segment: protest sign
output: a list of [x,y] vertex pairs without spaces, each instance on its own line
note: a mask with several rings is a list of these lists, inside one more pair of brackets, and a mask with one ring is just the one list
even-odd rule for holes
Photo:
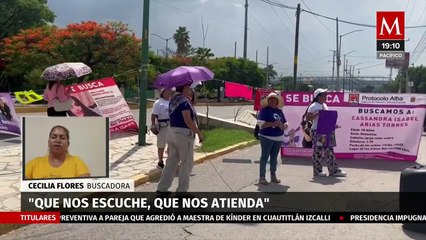
[[101,116],[110,118],[110,133],[116,133],[132,131],[138,131],[138,126],[128,105],[121,93],[113,78],[106,78],[104,79],[68,86],[71,88],[70,95],[73,100],[72,109],[67,113],[71,116],[76,116],[80,117],[87,116]]
[[6,93],[2,92],[4,93],[0,93],[0,133],[5,133],[15,135],[20,135],[21,133],[19,121],[15,111],[14,104],[11,97],[9,93]]
[[[327,104],[330,109],[338,112],[337,124],[342,127],[335,131],[335,139],[337,143],[334,149],[337,158],[344,159],[379,159],[394,160],[415,161],[417,157],[426,110],[426,94],[384,94],[362,93],[342,93],[332,92],[327,95]],[[312,93],[300,92],[283,92],[282,95],[285,101],[284,114],[289,123],[289,127],[285,135],[282,151],[282,156],[289,156],[312,157],[312,149],[302,147],[303,131],[300,125],[303,115],[313,99]],[[293,147],[289,147],[288,142],[294,142]]]

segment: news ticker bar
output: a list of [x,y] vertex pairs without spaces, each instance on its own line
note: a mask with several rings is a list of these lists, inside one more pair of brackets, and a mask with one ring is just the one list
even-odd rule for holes
[[0,224],[48,224],[71,223],[419,223],[426,224],[426,213],[400,214],[402,213],[338,213],[340,212],[325,213],[314,212],[308,213],[304,212],[296,213],[292,212],[264,213],[251,212],[247,213],[239,213],[237,212],[225,213],[157,213],[153,214],[149,213],[71,213],[49,212],[0,212]]

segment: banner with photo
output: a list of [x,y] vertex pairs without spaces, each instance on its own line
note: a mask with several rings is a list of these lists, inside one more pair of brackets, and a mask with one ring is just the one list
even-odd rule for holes
[[14,106],[14,103],[9,93],[1,92],[0,93],[0,133],[5,133],[19,136],[21,134],[20,125]]
[[[384,94],[362,93],[344,93],[330,92],[327,96],[327,104],[330,110],[337,111],[338,116],[337,123],[342,127],[335,130],[335,145],[334,150],[338,159],[375,159],[416,161],[420,144],[426,112],[426,94]],[[305,136],[301,123],[302,117],[313,99],[313,94],[304,92],[282,92],[285,104],[283,110],[290,127],[285,132],[284,142],[281,151],[282,156],[312,157],[312,148],[303,148],[302,142]]]
[[70,94],[73,101],[72,108],[68,113],[71,116],[83,117],[86,116],[101,116],[110,118],[110,133],[118,133],[123,132],[138,131],[138,126],[130,109],[122,94],[113,78],[104,78],[106,79],[97,80],[69,86],[70,90]]

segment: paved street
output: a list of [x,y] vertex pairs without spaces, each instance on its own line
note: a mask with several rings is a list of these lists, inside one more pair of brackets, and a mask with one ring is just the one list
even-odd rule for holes
[[[97,224],[66,224],[62,225],[32,225],[17,230],[0,237],[2,239],[85,239],[90,235],[90,239],[217,239],[349,239],[426,239],[425,235],[403,230],[400,224],[241,224]],[[283,182],[279,184],[271,184],[267,186],[261,186],[257,185],[259,145],[234,152],[194,167],[195,176],[191,178],[190,191],[260,191],[264,192],[279,191],[297,192],[302,191],[362,191],[373,192],[398,191],[400,174],[402,170],[414,164],[394,161],[370,160],[342,160],[338,162],[344,170],[348,172],[348,177],[339,179],[329,177],[313,180],[312,175],[312,167],[309,159],[287,159],[278,167],[278,176]],[[420,150],[420,164],[426,164],[426,137],[423,135]],[[137,188],[137,191],[155,191],[157,182],[150,182]],[[171,189],[176,189],[176,179]]]

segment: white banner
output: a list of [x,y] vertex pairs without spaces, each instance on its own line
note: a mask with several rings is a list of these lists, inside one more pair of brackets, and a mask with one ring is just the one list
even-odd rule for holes
[[[426,94],[390,94],[356,93],[329,93],[327,97],[327,104],[330,110],[338,111],[338,119],[337,124],[341,126],[336,132],[336,139],[337,145],[334,149],[338,159],[378,159],[393,160],[416,161],[426,112]],[[312,148],[302,148],[302,141],[304,137],[303,130],[300,125],[302,117],[313,98],[312,93],[300,92],[286,92],[282,94],[285,101],[284,113],[289,123],[289,128],[286,132],[282,152],[282,156],[291,156],[312,157]]]

